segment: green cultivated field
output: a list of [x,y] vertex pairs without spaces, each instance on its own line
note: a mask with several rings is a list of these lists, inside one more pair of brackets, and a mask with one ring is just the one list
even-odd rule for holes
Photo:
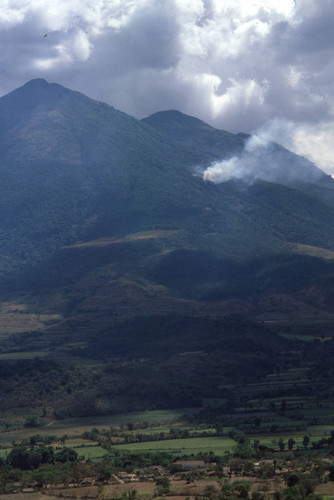
[[[255,439],[259,439],[261,445],[271,447],[278,450],[278,441],[281,437],[285,444],[285,451],[289,450],[288,449],[288,441],[291,437],[295,440],[293,451],[298,447],[303,449],[303,438],[305,433],[287,433],[280,435],[262,435],[253,438]],[[311,438],[308,446],[311,447],[313,439]],[[250,442],[254,441],[252,436],[252,438],[250,438]]]
[[74,448],[76,452],[77,452],[79,457],[83,457],[86,459],[93,459],[100,458],[107,454],[107,451],[100,446],[84,446],[82,447],[78,447]]
[[0,449],[0,457],[1,459],[5,459],[10,451],[12,450],[9,449]]
[[155,427],[149,427],[146,429],[137,429],[130,432],[134,435],[140,434],[145,435],[158,435],[162,433],[166,433],[170,432],[171,428],[176,431],[188,431],[189,437],[194,434],[199,432],[214,435],[216,434],[216,429],[211,427],[200,429],[194,429],[188,425],[176,423],[171,424],[173,425],[163,425]]
[[170,439],[157,442],[157,441],[141,443],[133,443],[121,445],[117,445],[113,447],[114,450],[147,453],[161,451],[167,451],[171,453],[175,453],[188,454],[213,451],[216,455],[222,455],[227,451],[231,452],[236,445],[236,442],[232,439],[220,437],[206,437],[204,438]]

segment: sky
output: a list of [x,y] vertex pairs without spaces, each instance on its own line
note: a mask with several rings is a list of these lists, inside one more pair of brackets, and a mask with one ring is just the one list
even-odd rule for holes
[[334,173],[334,0],[1,0],[0,19],[0,95],[4,95],[34,78],[43,78],[81,92],[138,118],[142,118],[160,110],[175,109],[199,118],[218,128],[234,132],[254,133],[259,130],[270,129],[274,140],[312,160],[327,173]]

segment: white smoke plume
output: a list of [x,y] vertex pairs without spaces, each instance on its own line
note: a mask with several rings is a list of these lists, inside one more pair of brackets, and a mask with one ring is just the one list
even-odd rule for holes
[[203,179],[217,184],[231,180],[242,180],[250,184],[258,180],[262,180],[270,182],[278,182],[284,184],[291,184],[298,181],[306,181],[313,182],[320,178],[323,174],[318,168],[305,158],[296,155],[285,149],[276,142],[278,140],[286,145],[291,144],[291,128],[288,122],[280,120],[273,120],[248,138],[245,143],[244,149],[239,156],[234,156],[225,160],[213,162],[203,173]]

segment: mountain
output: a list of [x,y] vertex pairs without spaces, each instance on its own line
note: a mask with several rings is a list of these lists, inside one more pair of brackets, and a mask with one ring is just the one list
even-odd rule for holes
[[49,84],[43,80],[33,80],[14,92],[0,99],[0,168],[2,184],[1,208],[3,216],[0,231],[2,242],[2,259],[10,272],[14,264],[22,265],[44,258],[60,245],[74,241],[90,230],[98,236],[102,233],[114,234],[115,227],[124,232],[129,231],[139,218],[143,225],[151,224],[155,212],[178,210],[183,204],[184,193],[181,187],[188,182],[192,187],[189,192],[189,206],[194,196],[194,180],[181,163],[181,154],[170,139],[166,140],[150,128],[109,106],[89,99],[81,94],[70,91],[56,84]]
[[[159,113],[141,122],[105,104],[94,101],[81,94],[38,78],[0,99],[0,143],[1,209],[3,216],[0,223],[2,276],[11,275],[13,271],[45,259],[62,245],[153,228],[189,229],[194,239],[202,238],[204,232],[219,233],[221,253],[231,255],[257,251],[263,246],[272,248],[288,240],[331,248],[334,241],[331,235],[333,216],[332,208],[311,196],[274,184],[259,184],[247,188],[241,183],[231,182],[216,186],[202,180],[196,173],[195,167],[242,152],[245,136],[241,134],[235,135],[215,129],[196,119],[174,111]],[[291,217],[290,202],[297,206],[298,219]],[[262,233],[266,241],[258,245],[258,231]],[[291,153],[285,152],[287,163],[291,158]],[[327,199],[333,199],[331,186]],[[274,216],[276,221],[275,228],[272,223]]]
[[[178,111],[172,110],[171,111],[157,112],[142,121],[146,123],[180,143],[189,147],[201,158],[204,166],[211,165],[214,157],[218,161],[231,158],[240,158],[246,165],[242,172],[243,180],[251,183],[258,179],[270,182],[277,182],[284,185],[296,187],[303,190],[303,182],[334,188],[334,183],[331,177],[326,175],[310,161],[287,150],[277,143],[270,141],[266,135],[260,134],[253,137],[243,133],[235,134],[216,129],[196,118],[185,115]],[[247,173],[247,167],[253,170]]]
[[212,161],[213,158],[220,159],[232,154],[241,153],[244,147],[245,141],[248,137],[246,134],[233,134],[226,131],[219,130],[194,117],[186,115],[176,110],[160,111],[142,120],[142,121],[162,133],[171,137],[179,143],[190,148],[202,161],[207,160]]
[[[174,111],[159,112],[141,121],[62,86],[36,79],[0,99],[0,146],[1,210],[0,233],[2,242],[0,260],[3,286],[30,289],[32,281],[37,288],[44,288],[45,276],[49,287],[54,288],[115,260],[125,272],[139,273],[141,278],[167,287],[177,294],[195,297],[214,296],[217,290],[226,295],[233,274],[246,276],[243,267],[251,259],[286,253],[289,244],[309,246],[333,250],[334,196],[333,181],[309,162],[274,144],[269,147],[279,155],[285,182],[231,180],[220,184],[203,181],[198,169],[216,161],[246,154],[247,136],[218,130],[193,117]],[[288,170],[293,171],[293,181],[289,182]],[[269,155],[267,171],[271,168]]]
[[[193,117],[174,111],[159,112],[141,121],[78,93],[39,79],[30,82],[0,99],[0,177],[1,181],[0,320],[1,349],[5,353],[42,353],[48,360],[87,363],[91,408],[98,412],[97,395],[90,366],[99,371],[104,389],[112,380],[115,385],[104,402],[105,411],[199,402],[209,387],[214,398],[220,394],[221,379],[228,383],[231,372],[235,381],[243,380],[245,359],[249,361],[249,378],[262,377],[274,367],[271,358],[280,363],[279,345],[291,351],[297,347],[282,335],[330,336],[334,319],[332,308],[334,265],[334,197],[333,180],[308,161],[275,144],[266,149],[269,173],[280,162],[283,171],[274,177],[247,180],[234,179],[218,184],[203,181],[203,170],[214,162],[247,155],[248,136],[218,130]],[[83,409],[74,409],[76,398],[59,390],[55,402],[47,401],[50,407],[64,400],[71,415]],[[19,383],[12,404],[20,405]],[[26,377],[33,377],[34,365],[28,363]],[[172,383],[175,395],[166,395],[166,386]],[[184,357],[189,351],[203,354]],[[131,389],[134,379],[139,386]]]

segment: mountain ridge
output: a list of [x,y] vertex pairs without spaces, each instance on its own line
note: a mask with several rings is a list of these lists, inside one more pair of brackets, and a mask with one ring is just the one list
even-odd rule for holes
[[[211,165],[222,160],[239,159],[239,166],[235,168],[236,172],[241,163],[247,163],[247,158],[253,155],[254,159],[245,166],[254,169],[254,163],[258,163],[256,170],[258,175],[253,177],[247,173],[247,168],[243,169],[242,177],[248,184],[258,180],[276,182],[301,189],[302,181],[323,185],[334,188],[334,181],[313,163],[305,158],[293,153],[261,133],[252,135],[241,133],[235,134],[217,129],[194,117],[188,116],[176,110],[157,112],[142,120],[158,130],[170,136],[175,140],[186,144],[194,149],[201,150],[202,154],[210,153]],[[232,170],[229,180],[240,177],[233,177],[233,165],[229,164],[227,169]],[[216,156],[216,162],[212,160],[213,152]],[[208,163],[204,161],[204,167],[208,167]],[[224,146],[227,142],[229,147]]]
[[[273,248],[287,240],[331,248],[333,244],[329,230],[333,216],[334,199],[330,185],[326,184],[326,197],[320,201],[323,191],[322,185],[317,186],[317,198],[313,196],[310,182],[290,196],[295,186],[283,188],[269,183],[251,187],[235,181],[217,185],[203,180],[194,167],[209,165],[214,161],[242,153],[246,137],[218,130],[193,117],[174,111],[161,112],[139,121],[109,106],[58,85],[37,78],[0,99],[0,173],[2,180],[2,212],[7,215],[0,224],[0,235],[3,241],[2,260],[5,264],[4,273],[12,273],[11,261],[19,268],[50,257],[57,248],[81,240],[124,234],[156,227],[175,229],[185,227],[195,234],[200,227],[221,234],[222,251],[234,254],[238,246],[252,249],[262,225],[266,240]],[[293,221],[281,202],[285,197],[289,204],[298,204],[300,223]],[[279,229],[271,226],[267,215],[274,216],[275,207],[272,202],[276,198],[276,219]],[[282,151],[287,161],[291,159],[291,153]],[[295,238],[302,232],[304,236],[300,241]],[[266,220],[260,221],[267,211]],[[315,228],[317,219],[320,228]]]

